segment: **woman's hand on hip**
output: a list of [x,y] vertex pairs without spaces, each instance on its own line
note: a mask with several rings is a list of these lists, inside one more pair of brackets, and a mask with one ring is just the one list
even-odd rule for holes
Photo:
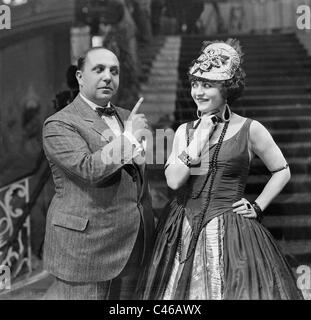
[[232,207],[234,208],[233,211],[234,212],[247,218],[251,218],[255,219],[257,218],[257,214],[250,202],[244,198],[240,198],[242,199],[238,201],[233,204]]

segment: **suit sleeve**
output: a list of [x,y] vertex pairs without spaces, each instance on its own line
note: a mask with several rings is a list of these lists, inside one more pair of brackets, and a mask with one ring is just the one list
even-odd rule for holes
[[96,152],[92,153],[86,142],[79,133],[76,128],[69,124],[58,120],[45,121],[43,128],[43,146],[47,158],[63,169],[67,174],[76,178],[90,185],[96,185],[103,182],[126,164],[132,161],[133,151],[133,146],[127,138],[121,135]]

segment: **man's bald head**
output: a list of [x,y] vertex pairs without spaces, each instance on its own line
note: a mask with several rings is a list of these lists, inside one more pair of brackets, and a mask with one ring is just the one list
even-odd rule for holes
[[88,58],[89,54],[96,51],[101,50],[104,52],[109,53],[115,56],[117,60],[118,60],[117,56],[110,50],[104,47],[95,47],[88,49],[83,55],[78,58],[77,65],[77,69],[83,71],[85,64],[86,59]]

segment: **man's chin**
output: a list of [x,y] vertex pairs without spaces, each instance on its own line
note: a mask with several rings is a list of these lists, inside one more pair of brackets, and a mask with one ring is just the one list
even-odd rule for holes
[[106,101],[110,101],[113,96],[113,94],[111,93],[107,94],[109,93],[105,94],[101,94],[97,96],[97,99],[100,100]]

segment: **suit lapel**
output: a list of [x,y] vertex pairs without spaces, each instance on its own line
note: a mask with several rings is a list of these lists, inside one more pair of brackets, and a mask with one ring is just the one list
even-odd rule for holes
[[102,136],[102,137],[105,141],[110,142],[116,137],[115,135],[108,125],[104,119],[102,119],[98,118],[100,119],[96,119],[93,123],[92,129]]
[[116,137],[115,135],[108,125],[105,120],[100,118],[96,112],[81,98],[79,93],[73,102],[73,103],[77,111],[93,130],[100,135],[102,140],[106,142],[109,142]]
[[[81,98],[79,93],[75,99],[74,98],[73,104],[77,111],[81,116],[95,132],[99,134],[104,141],[109,143],[116,137],[115,135],[108,125],[105,120],[100,118],[94,110]],[[125,131],[124,130],[124,123],[127,118],[127,111],[121,108],[114,106],[117,112],[117,116],[116,116],[120,126],[121,132]],[[145,170],[145,164],[141,165],[134,164],[139,172],[140,177],[142,186],[140,194],[139,199],[141,198],[143,193],[145,182],[144,176]]]

